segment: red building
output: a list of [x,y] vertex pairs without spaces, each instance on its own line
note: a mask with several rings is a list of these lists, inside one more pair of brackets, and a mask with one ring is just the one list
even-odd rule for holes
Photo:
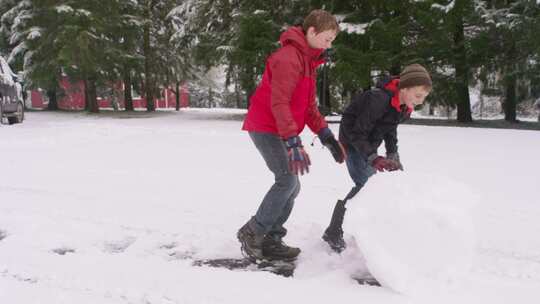
[[[85,108],[84,87],[84,82],[72,83],[65,77],[60,84],[65,94],[59,98],[58,103],[59,108],[65,110],[82,110]],[[156,108],[176,108],[176,97],[172,90],[166,88],[161,91],[161,96],[155,101]],[[31,107],[35,109],[42,109],[47,107],[48,101],[45,91],[39,90],[32,90],[30,94],[31,103]],[[189,107],[189,93],[187,85],[185,84],[180,87],[180,107]],[[112,94],[102,94],[108,97],[102,96],[98,91],[98,104],[100,108],[114,108],[111,102]],[[132,92],[134,108],[146,109],[146,100],[143,96],[139,96],[136,92]],[[119,108],[124,108],[123,91],[123,85],[121,82],[116,89],[117,102]]]

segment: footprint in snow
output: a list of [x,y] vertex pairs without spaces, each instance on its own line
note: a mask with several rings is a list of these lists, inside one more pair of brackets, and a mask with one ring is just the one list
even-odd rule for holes
[[167,255],[169,260],[183,260],[192,258],[194,254],[194,251],[190,250],[181,250],[177,248],[179,244],[176,242],[170,242],[168,243],[164,243],[159,246],[159,249],[165,251],[166,255]]
[[75,249],[70,248],[66,247],[62,247],[54,249],[51,251],[59,255],[66,255],[68,253],[75,253]]
[[178,246],[179,245],[175,242],[170,242],[172,243],[166,243],[159,246],[160,249],[170,250]]
[[7,237],[7,232],[6,232],[2,230],[0,230],[0,241]]
[[169,253],[168,254],[170,260],[185,260],[192,259],[195,254],[195,252],[191,250],[185,250],[181,251],[173,251]]
[[127,237],[121,240],[105,242],[104,245],[104,251],[108,253],[121,253],[123,252],[136,241],[136,237]]

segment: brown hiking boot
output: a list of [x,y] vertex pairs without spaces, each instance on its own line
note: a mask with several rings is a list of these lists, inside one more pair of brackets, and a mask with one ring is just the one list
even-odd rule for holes
[[287,261],[296,259],[298,255],[299,255],[301,251],[299,248],[286,245],[283,241],[275,239],[269,236],[264,238],[262,249],[264,258],[270,260],[283,260]]
[[263,250],[262,246],[264,237],[264,235],[256,233],[250,222],[241,227],[237,233],[237,237],[241,244],[241,251],[243,256],[253,261],[258,260],[264,259],[263,254]]

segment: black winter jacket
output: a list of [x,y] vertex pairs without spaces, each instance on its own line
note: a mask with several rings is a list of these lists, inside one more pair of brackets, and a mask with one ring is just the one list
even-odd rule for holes
[[353,97],[351,104],[346,108],[342,116],[339,133],[339,139],[347,150],[352,149],[362,153],[366,158],[373,153],[377,153],[377,149],[384,139],[387,153],[397,152],[398,148],[397,128],[398,124],[410,118],[410,112],[405,104],[400,106],[401,112],[396,109],[391,102],[395,92],[397,94],[397,84],[400,80],[393,80],[394,84],[394,92],[389,88],[388,83],[379,85],[377,88],[360,93]]

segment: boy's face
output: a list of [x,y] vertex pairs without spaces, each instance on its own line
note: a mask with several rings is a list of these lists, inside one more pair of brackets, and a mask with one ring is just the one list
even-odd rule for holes
[[326,49],[331,48],[333,42],[337,34],[335,30],[329,30],[318,33],[317,34],[314,27],[310,27],[307,32],[306,37],[308,44],[311,48],[320,49]]
[[416,87],[405,88],[400,90],[400,100],[402,104],[406,104],[410,108],[414,108],[414,106],[424,104],[425,98],[429,95],[430,91],[426,87],[422,86],[414,86]]

